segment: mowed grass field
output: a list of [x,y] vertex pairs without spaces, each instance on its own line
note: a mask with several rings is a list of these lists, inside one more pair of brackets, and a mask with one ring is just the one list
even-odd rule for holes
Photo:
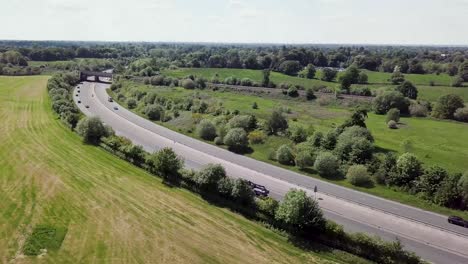
[[[468,87],[458,88],[450,87],[453,77],[446,74],[405,74],[405,78],[415,84],[419,90],[419,98],[423,100],[436,101],[440,96],[451,93],[460,95],[468,103]],[[262,70],[214,68],[182,68],[174,70],[163,70],[162,74],[174,77],[181,78],[191,75],[203,77],[209,80],[217,73],[221,81],[228,77],[233,76],[239,78],[249,78],[257,82],[261,82],[262,78]],[[291,76],[276,72],[271,72],[270,79],[276,84],[285,83],[301,85],[307,88],[316,85],[324,85],[331,88],[339,88],[338,82],[326,82],[320,80],[321,75],[321,71],[317,70],[316,79],[308,79]],[[369,78],[369,84],[365,85],[353,85],[356,86],[366,86],[373,90],[382,88],[385,89],[392,89],[396,86],[391,84],[389,80],[392,75],[389,73],[375,72],[365,70]],[[434,81],[435,86],[430,86],[430,81]]]
[[[27,263],[243,263],[329,263],[342,253],[329,252],[318,255],[297,248],[288,243],[286,238],[225,209],[212,206],[198,196],[182,189],[166,187],[160,180],[96,147],[83,144],[80,138],[57,120],[51,111],[46,89],[47,76],[29,77],[0,77],[0,161],[0,262]],[[60,249],[48,251],[42,258],[23,256],[22,249],[32,230],[39,225],[53,226],[65,230],[66,234]],[[342,259],[354,262],[350,256],[344,255]]]

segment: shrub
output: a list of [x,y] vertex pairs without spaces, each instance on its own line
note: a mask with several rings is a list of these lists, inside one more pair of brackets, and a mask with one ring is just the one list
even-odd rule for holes
[[463,99],[459,96],[454,94],[450,94],[446,95],[440,96],[432,112],[432,115],[437,118],[446,119],[453,119],[455,111],[459,108],[463,108],[464,107],[464,103]]
[[250,144],[263,144],[266,138],[266,136],[263,131],[259,130],[257,130],[250,132],[248,135],[248,137]]
[[416,99],[418,94],[418,91],[416,87],[409,81],[404,81],[404,82],[397,86],[396,90],[403,94],[404,96],[409,98],[412,99]]
[[310,142],[314,147],[318,148],[322,146],[323,137],[324,137],[322,132],[318,131],[315,131],[312,136],[311,136],[307,138],[307,142]]
[[186,89],[194,89],[195,87],[196,86],[194,81],[190,79],[184,79],[182,82],[182,87],[184,87]]
[[454,87],[461,87],[463,86],[463,82],[464,82],[463,78],[459,77],[455,77],[452,82],[451,86]]
[[390,109],[395,108],[400,110],[400,113],[408,113],[408,108],[410,104],[410,101],[406,98],[399,92],[393,91],[387,91],[382,94],[377,96],[373,101],[373,107],[376,114],[386,114]]
[[164,76],[158,75],[159,76],[155,76],[151,77],[150,84],[156,86],[165,84],[164,83]]
[[349,167],[347,172],[346,177],[351,184],[357,186],[368,186],[372,184],[372,181],[367,169],[364,165],[354,165]]
[[462,198],[462,194],[460,190],[460,180],[462,175],[457,173],[458,174],[451,174],[442,181],[439,188],[436,192],[434,196],[434,202],[437,204],[452,208],[457,208]]
[[212,140],[217,136],[216,132],[216,128],[213,123],[210,120],[204,119],[200,121],[200,122],[197,126],[196,131],[199,137],[200,137],[203,139],[211,141]]
[[279,147],[276,152],[276,159],[280,164],[287,165],[294,165],[294,156],[292,152],[292,149],[287,145],[283,145]]
[[335,176],[339,173],[338,168],[339,170],[339,162],[337,158],[332,154],[328,152],[321,152],[317,157],[314,163],[314,169],[318,172],[320,176],[326,177],[330,177]]
[[360,72],[358,78],[358,83],[361,84],[367,84],[368,82],[368,75],[364,72]]
[[426,117],[428,113],[428,111],[427,107],[421,104],[411,104],[409,108],[409,112],[411,116],[418,117]]
[[423,174],[419,178],[416,183],[416,190],[423,193],[428,198],[432,199],[433,196],[440,187],[443,180],[448,176],[448,172],[444,169],[438,166],[432,166],[426,169],[425,169]]
[[296,87],[293,86],[291,87],[287,90],[287,95],[291,97],[298,97],[299,95],[298,91]]
[[171,148],[164,148],[149,156],[146,162],[150,171],[155,174],[162,176],[164,180],[173,181],[177,180],[179,175],[179,171],[183,166],[183,160],[179,157],[177,155]]
[[130,109],[134,109],[137,105],[137,101],[133,98],[129,98],[126,103],[127,103],[127,107]]
[[329,82],[333,81],[336,77],[338,72],[335,70],[328,68],[323,68],[322,71],[322,75],[321,80]]
[[399,122],[400,118],[400,110],[395,108],[391,108],[387,113],[386,120],[387,124],[389,121],[393,121],[397,123]]
[[278,201],[270,197],[264,197],[266,198],[257,199],[256,201],[257,207],[259,210],[261,212],[273,218],[279,205]]
[[152,104],[154,105],[150,105],[146,106],[144,112],[149,119],[154,121],[159,120],[161,120],[162,113],[164,112],[161,106]]
[[316,99],[316,97],[314,93],[314,90],[311,88],[307,88],[306,91],[306,98],[307,100],[311,100]]
[[93,144],[98,144],[102,137],[110,136],[112,133],[110,129],[106,127],[98,117],[85,117],[79,121],[76,127],[76,130],[79,135],[83,137],[83,142]]
[[398,70],[393,72],[391,78],[391,82],[394,84],[400,84],[404,82],[405,80],[404,75]]
[[227,177],[226,174],[224,167],[218,164],[208,164],[198,172],[195,178],[195,182],[196,182],[200,189],[200,190],[210,192],[214,192],[218,190],[218,182]]
[[295,164],[301,169],[303,169],[310,166],[313,166],[315,161],[313,156],[311,152],[307,151],[302,151],[298,152],[295,158]]
[[300,143],[306,141],[308,135],[306,129],[301,125],[295,124],[291,126],[288,129],[289,138],[296,143]]
[[251,79],[247,78],[243,78],[242,80],[241,78],[240,85],[243,86],[253,86],[253,81]]
[[252,109],[258,109],[258,105],[255,101],[252,105]]
[[235,201],[243,205],[249,205],[253,204],[255,195],[251,187],[246,180],[238,178],[233,181],[231,195],[234,200]]
[[393,129],[398,129],[397,123],[393,120],[389,120],[391,121],[388,121],[387,126],[388,128]]
[[240,128],[232,128],[234,129],[230,129],[224,138],[224,144],[229,147],[230,150],[236,151],[240,151],[245,150],[248,146],[248,140],[247,135],[244,129]]
[[301,70],[301,66],[299,62],[300,61],[286,60],[281,63],[278,68],[282,73],[295,76]]
[[397,161],[396,166],[396,173],[392,175],[391,179],[391,183],[398,186],[410,187],[413,181],[417,179],[422,173],[422,164],[417,158],[414,154],[409,153],[405,153],[400,156]]
[[462,122],[468,122],[468,107],[463,107],[465,108],[459,108],[455,111],[454,116],[455,119]]
[[287,121],[280,111],[276,110],[274,111],[273,111],[269,118],[267,120],[265,125],[267,130],[269,134],[275,134],[279,132],[285,131],[288,127],[288,123]]
[[373,145],[371,141],[373,138],[370,134],[370,132],[365,128],[355,126],[344,129],[345,130],[338,138],[335,150],[334,151],[340,159],[354,163],[363,163],[371,158],[373,150]]
[[236,115],[229,120],[228,124],[227,124],[229,128],[241,128],[247,131],[250,131],[256,128],[257,124],[257,121],[254,115]]
[[275,218],[282,223],[289,227],[294,232],[299,232],[299,233],[311,231],[323,230],[326,222],[320,209],[318,203],[306,194],[305,191],[293,189],[288,191],[283,200],[280,204],[276,211]]
[[460,191],[461,196],[462,196],[465,207],[466,208],[468,208],[468,171],[466,172],[465,172],[458,182],[458,187]]

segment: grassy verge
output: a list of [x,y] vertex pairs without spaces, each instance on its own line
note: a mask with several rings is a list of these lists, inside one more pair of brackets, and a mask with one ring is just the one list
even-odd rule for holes
[[[160,180],[96,147],[82,144],[80,138],[63,125],[52,113],[45,87],[48,77],[0,77],[0,115],[4,125],[0,127],[0,168],[2,172],[0,183],[0,262],[7,262],[21,257],[28,245],[36,245],[35,250],[45,247],[49,249],[44,257],[50,262],[63,263],[117,262],[132,263],[152,262],[167,263],[298,263],[365,262],[348,254],[329,249],[320,250],[316,252],[305,251],[290,244],[286,237],[225,209],[212,206],[200,197],[182,189],[166,187]],[[23,263],[38,262],[33,256],[21,259]]]

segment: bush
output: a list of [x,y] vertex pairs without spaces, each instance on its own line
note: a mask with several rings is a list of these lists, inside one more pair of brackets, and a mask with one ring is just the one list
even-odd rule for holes
[[427,107],[421,104],[411,104],[409,108],[409,112],[411,116],[418,117],[425,117],[428,115],[428,111]]
[[154,105],[150,105],[146,106],[144,112],[149,119],[154,121],[161,120],[161,117],[164,111],[163,110],[161,106],[152,104]]
[[76,130],[79,135],[83,137],[83,141],[86,143],[95,144],[99,143],[102,137],[106,137],[111,135],[110,129],[106,127],[98,117],[85,117],[79,121],[76,127]]
[[212,140],[217,136],[216,132],[216,128],[213,123],[210,120],[204,119],[197,125],[196,131],[199,137],[200,137],[203,139],[211,141]]
[[247,131],[250,131],[256,128],[257,124],[257,121],[254,115],[237,115],[233,117],[232,117],[227,124],[229,128],[241,128]]
[[164,148],[149,156],[146,163],[150,171],[155,174],[162,176],[164,180],[173,181],[177,180],[179,176],[179,171],[183,166],[183,160],[179,157],[177,155],[171,148]]
[[277,209],[279,205],[278,201],[270,197],[264,197],[266,198],[257,199],[256,202],[258,210],[263,213],[270,217],[274,217]]
[[287,91],[287,95],[291,97],[297,97],[299,96],[298,89],[295,87],[294,86],[290,87]]
[[222,137],[218,137],[220,136],[216,137],[214,140],[214,143],[217,145],[223,145],[223,141]]
[[368,82],[368,75],[364,72],[360,72],[358,78],[358,83],[361,84],[367,84]]
[[463,87],[463,82],[464,82],[463,78],[459,77],[455,77],[452,82],[451,86],[454,87]]
[[258,109],[258,105],[255,101],[252,105],[252,109]]
[[399,122],[400,118],[400,110],[395,108],[391,108],[387,113],[386,120],[387,124],[389,121],[393,121],[397,123]]
[[397,86],[396,90],[403,94],[404,96],[409,98],[412,99],[416,99],[418,94],[418,91],[416,87],[409,81],[404,81],[404,82]]
[[127,107],[130,109],[134,109],[137,105],[137,101],[133,98],[129,98],[126,103],[127,103]]
[[462,122],[468,122],[468,107],[463,107],[465,108],[459,108],[455,111],[454,116],[455,119]]
[[322,71],[322,75],[321,80],[329,82],[333,81],[336,77],[338,72],[335,70],[328,68],[323,68]]
[[292,149],[287,145],[283,145],[279,147],[276,152],[276,159],[280,164],[287,165],[294,165],[294,156],[292,152]]
[[182,87],[184,87],[186,89],[194,89],[195,87],[196,86],[194,81],[190,79],[184,79],[182,82]]
[[308,135],[306,129],[301,125],[295,124],[291,126],[290,126],[288,130],[289,138],[296,143],[300,143],[306,141]]
[[307,100],[311,100],[316,99],[316,97],[314,93],[314,90],[311,88],[307,88],[306,91],[306,98]]
[[208,164],[203,168],[196,174],[195,181],[200,189],[201,191],[212,192],[216,192],[218,189],[218,183],[223,179],[227,177],[226,174],[224,167],[218,164]]
[[388,121],[387,126],[388,128],[393,129],[398,129],[397,123],[393,120],[389,120],[391,121]]
[[387,91],[382,94],[377,96],[373,101],[373,107],[376,114],[386,114],[390,109],[395,108],[400,110],[400,113],[404,113],[402,114],[408,113],[408,108],[410,104],[410,101],[406,98],[399,92],[393,91]]
[[288,123],[287,121],[280,111],[276,110],[274,111],[273,111],[269,118],[267,120],[265,125],[267,130],[269,134],[275,134],[279,132],[285,131],[288,127]]
[[247,135],[244,129],[240,128],[232,128],[234,129],[230,129],[224,138],[224,143],[230,150],[237,151],[241,151],[245,150],[248,146],[248,140]]
[[306,194],[305,191],[301,190],[292,189],[285,195],[284,199],[280,204],[276,211],[275,218],[279,221],[287,226],[294,232],[303,233],[301,232],[318,231],[323,230],[326,222],[320,209],[318,203]]
[[463,99],[459,96],[454,94],[450,94],[446,95],[440,96],[432,112],[432,114],[435,118],[448,119],[452,119],[454,118],[454,114],[457,109],[462,108],[464,107],[464,103]]
[[259,130],[257,130],[250,132],[248,135],[248,137],[250,144],[263,144],[266,138],[266,136],[263,131]]
[[314,163],[314,169],[318,172],[320,176],[326,177],[330,177],[337,176],[339,173],[338,168],[339,170],[339,162],[337,158],[332,154],[328,152],[321,152],[317,157]]
[[298,152],[295,158],[295,164],[301,169],[303,169],[307,167],[315,165],[314,164],[314,157],[311,152],[307,151],[302,151]]
[[350,166],[347,172],[346,177],[351,184],[357,186],[368,186],[372,184],[372,181],[367,169],[364,165],[352,165],[354,166]]
[[302,68],[299,62],[300,61],[286,60],[281,63],[278,68],[281,72],[287,75],[290,75],[295,76],[301,69]]
[[468,209],[468,171],[466,172],[465,172],[458,182],[458,187],[460,191],[461,196],[466,209],[467,207]]
[[247,78],[243,78],[242,80],[241,78],[240,85],[243,86],[253,86],[253,81],[251,79]]
[[255,194],[247,181],[243,179],[238,178],[233,181],[233,182],[231,195],[234,200],[235,201],[243,205],[252,205],[254,202]]
[[398,186],[409,187],[415,179],[416,180],[422,173],[422,164],[414,154],[409,153],[405,153],[400,156],[397,161],[396,166],[396,173],[392,175],[391,179],[391,183]]

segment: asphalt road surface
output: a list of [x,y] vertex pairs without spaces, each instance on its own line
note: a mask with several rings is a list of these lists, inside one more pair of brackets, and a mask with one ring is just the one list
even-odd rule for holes
[[[108,102],[108,95],[106,90],[111,85],[100,83],[85,82],[76,88],[73,96],[78,106],[86,116],[98,116],[115,130],[117,134],[130,139],[134,144],[141,145],[146,151],[153,152],[164,147],[171,147],[179,155],[184,158],[186,167],[197,169],[209,163],[218,163],[224,166],[230,177],[240,177],[265,186],[270,190],[270,196],[281,199],[290,188],[302,189],[309,193],[312,197],[316,197],[326,217],[344,226],[345,230],[353,232],[362,232],[377,235],[384,239],[391,240],[398,238],[407,249],[415,252],[423,258],[431,262],[444,264],[455,263],[468,263],[468,229],[447,223],[447,217],[342,187],[252,159],[194,139],[158,125],[131,112],[114,102]],[[316,185],[318,189],[317,195],[312,191]]]

